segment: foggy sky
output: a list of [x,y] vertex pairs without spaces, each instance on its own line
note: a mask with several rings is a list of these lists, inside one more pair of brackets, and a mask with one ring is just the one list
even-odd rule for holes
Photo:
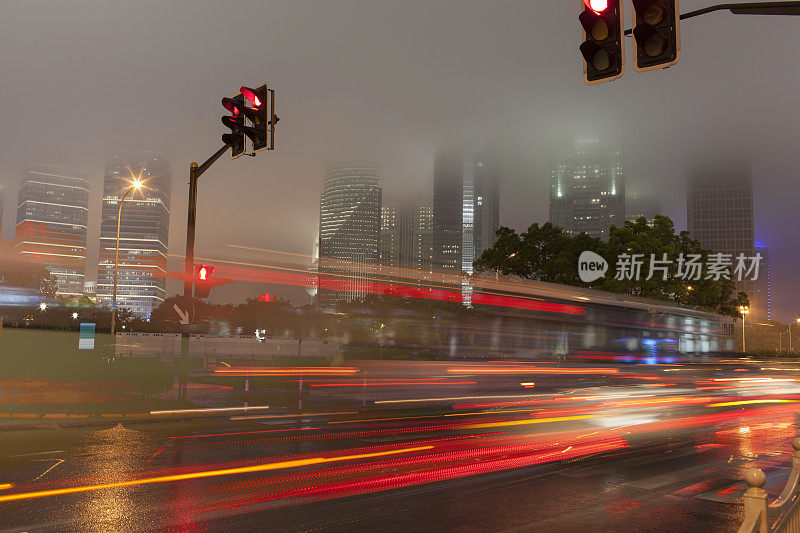
[[[279,124],[275,151],[233,161],[225,157],[200,179],[197,254],[201,257],[246,257],[228,243],[310,254],[316,233],[323,168],[329,158],[344,154],[370,155],[380,163],[385,198],[404,192],[431,194],[434,151],[448,138],[468,132],[499,143],[509,156],[501,184],[501,223],[520,229],[548,218],[549,145],[555,140],[611,135],[622,140],[627,187],[646,182],[661,190],[663,210],[685,229],[685,177],[689,159],[735,152],[751,159],[755,184],[756,238],[769,244],[774,269],[778,318],[800,313],[800,291],[794,277],[798,260],[798,137],[796,36],[800,17],[763,17],[714,13],[682,23],[682,59],[674,68],[637,74],[628,62],[626,75],[616,83],[586,88],[580,79],[578,0],[303,0],[239,2],[199,1],[94,1],[40,2],[28,0],[0,5],[0,106],[0,181],[7,189],[3,236],[10,239],[16,215],[16,189],[29,161],[75,167],[89,171],[95,187],[90,207],[88,278],[95,273],[104,149],[152,149],[166,153],[173,165],[170,240],[170,270],[181,270],[185,234],[187,165],[202,161],[220,146],[220,97],[235,94],[241,84],[268,82],[276,91]],[[682,0],[684,13],[715,2]],[[234,287],[217,296],[240,299]]]

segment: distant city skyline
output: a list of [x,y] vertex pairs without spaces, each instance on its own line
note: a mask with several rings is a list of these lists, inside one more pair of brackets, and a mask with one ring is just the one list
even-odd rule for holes
[[[432,257],[432,251],[430,262],[425,257],[425,250],[429,249],[433,250],[435,234],[433,230],[435,224],[433,203],[426,207],[423,202],[415,202],[418,204],[416,209],[421,207],[424,211],[411,213],[407,212],[405,217],[399,216],[403,210],[399,207],[404,204],[407,211],[409,204],[405,201],[398,202],[391,200],[382,202],[380,224],[386,225],[387,206],[394,205],[396,221],[394,229],[387,231],[385,227],[381,228],[383,231],[379,231],[377,259],[373,262],[373,259],[363,260],[363,264],[383,264],[388,249],[392,250],[389,255],[395,254],[396,260],[390,261],[389,266],[394,266],[395,263],[400,264],[400,256],[409,255],[404,252],[400,254],[397,247],[401,245],[401,239],[404,249],[413,249],[409,257],[414,259],[412,268],[416,270],[435,270],[437,264],[442,265],[441,259],[437,260]],[[625,185],[626,188],[625,219],[631,220],[641,215],[645,216],[649,219],[656,213],[662,211],[660,197],[654,194],[652,189],[637,187],[629,188]],[[773,291],[774,283],[774,265],[770,264],[767,268],[767,260],[764,261],[765,269],[769,268],[770,276],[769,282],[765,278],[762,285],[762,283],[752,286],[740,287],[750,294],[754,309],[754,316],[762,317],[765,319],[773,317],[775,307]],[[478,250],[482,249],[478,243],[481,235],[485,235],[488,241],[490,228],[485,228],[483,231],[475,229],[480,227],[480,222],[482,215],[482,206],[476,205],[484,201],[483,195],[476,192],[481,187],[480,183],[480,179],[472,178],[477,180],[473,183],[473,209],[472,213],[473,219],[472,235],[474,250]],[[156,305],[172,292],[167,289],[167,282],[166,278],[167,263],[166,256],[169,255],[169,250],[164,246],[164,251],[161,255],[161,264],[156,268],[161,274],[160,281],[155,282],[155,293],[156,297],[152,305]],[[451,157],[450,163],[451,163],[453,154],[458,154],[457,157],[463,157],[466,164],[465,168],[469,168],[471,164],[468,157],[465,157],[462,152],[441,149],[437,153],[437,157],[432,166],[433,182],[434,189],[431,195],[431,200],[435,199],[436,193],[436,175],[437,163],[440,164],[439,169],[446,168],[441,166],[444,156]],[[426,208],[429,219],[429,223],[430,231],[422,231],[411,233],[401,230],[402,227],[408,226],[408,220],[414,217],[424,217]],[[111,298],[104,289],[104,285],[108,285],[109,281],[102,278],[103,274],[108,274],[109,270],[104,265],[103,260],[99,260],[101,264],[98,270],[98,294],[101,302],[105,296],[106,303]],[[482,161],[476,160],[485,158],[484,152],[480,149],[474,153],[482,154],[472,161],[475,169],[484,169],[483,164],[487,165],[485,170],[486,174],[494,165],[489,165]],[[138,306],[136,312],[141,316],[146,316],[153,307],[142,306]],[[464,209],[466,204],[464,202],[464,191],[462,188],[461,195],[461,206],[456,205],[456,210],[460,209],[462,213],[469,211]],[[691,178],[697,173],[697,167],[691,167],[687,172],[687,176]],[[126,306],[122,303],[126,298],[120,285],[120,292],[119,296],[120,306]],[[462,228],[461,237],[463,246],[465,242],[465,235],[469,236],[469,231]],[[471,267],[471,261],[467,266],[466,259],[462,256],[460,260],[462,268]],[[78,296],[86,292],[76,286],[73,296]],[[499,195],[492,201],[490,195],[490,202],[494,201],[498,207],[497,218],[499,223]],[[440,172],[439,191],[441,197],[443,189],[442,172]],[[353,293],[363,296],[364,292],[360,290]],[[84,280],[90,282],[95,280],[84,276]],[[123,265],[123,254],[121,251],[120,264]],[[388,242],[392,239],[398,239],[394,244]],[[492,177],[492,183],[496,184],[498,180]],[[399,218],[407,219],[404,225]],[[612,155],[619,148],[614,147],[612,151]],[[473,251],[475,258],[480,254]],[[168,234],[162,237],[168,241]],[[401,232],[405,237],[403,240],[400,236]],[[580,167],[585,167],[591,165],[584,164]],[[130,153],[147,153],[134,151]],[[769,252],[764,248],[765,255]],[[111,261],[108,256],[105,261]],[[374,162],[370,163],[378,168]],[[89,214],[90,218],[96,215]],[[492,212],[484,210],[483,213]],[[177,241],[182,243],[182,238]],[[451,164],[450,169],[455,168]],[[168,226],[168,218],[165,226]],[[125,248],[120,248],[123,252]],[[392,236],[393,231],[396,235]],[[93,259],[89,257],[90,262]],[[326,297],[323,293],[323,299]],[[621,171],[622,165],[619,166]],[[480,167],[477,163],[481,163]],[[493,230],[491,233],[493,237]]]

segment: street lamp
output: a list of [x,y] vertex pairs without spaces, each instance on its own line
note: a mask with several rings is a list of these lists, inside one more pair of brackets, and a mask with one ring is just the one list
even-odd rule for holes
[[40,311],[46,311],[47,307],[47,305],[45,302],[41,302],[39,306]]
[[[791,354],[792,350],[792,336],[791,329],[793,322],[790,322],[789,325],[788,329],[789,333],[789,351]],[[797,318],[793,321],[800,324],[800,318]]]
[[739,311],[742,317],[742,340],[743,344],[742,348],[743,354],[746,350],[745,335],[745,317],[750,311],[749,306],[740,306]]
[[142,180],[135,178],[123,196],[119,204],[117,223],[116,244],[116,251],[114,267],[113,292],[112,299],[112,307],[111,330],[112,340],[115,340],[115,327],[117,300],[117,281],[118,275],[119,253],[120,227],[122,206],[126,198],[131,191],[141,189],[142,185]]

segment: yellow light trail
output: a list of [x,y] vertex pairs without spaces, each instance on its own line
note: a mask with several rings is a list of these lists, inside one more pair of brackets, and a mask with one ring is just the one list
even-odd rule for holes
[[328,424],[343,424],[361,422],[388,421],[415,419],[423,419],[447,417],[475,416],[478,415],[500,415],[505,413],[541,411],[544,408],[536,408],[534,409],[506,410],[488,411],[461,413],[413,416],[403,417],[382,418],[364,419],[360,419],[328,422]]
[[534,408],[532,409],[525,409],[507,410],[485,411],[478,412],[464,413],[444,414],[445,417],[467,416],[486,415],[499,415],[507,413],[526,412],[530,412],[541,411],[545,408]]
[[94,491],[114,488],[180,481],[213,477],[235,475],[299,467],[326,463],[365,459],[433,449],[431,445],[403,449],[344,456],[330,457],[314,457],[306,459],[268,463],[246,467],[204,471],[191,473],[154,477],[128,481],[39,491],[20,493],[0,496],[0,503],[6,502]]
[[411,403],[416,402],[425,402],[448,401],[460,400],[483,399],[508,399],[521,398],[534,400],[546,396],[541,394],[539,395],[498,395],[476,396],[449,397],[427,398],[392,400],[382,400],[373,402],[376,404]]
[[463,428],[485,428],[509,426],[525,425],[555,422],[578,420],[591,418],[595,418],[598,416],[593,414],[594,415],[582,415],[559,417],[535,419],[518,420],[502,422],[495,422],[467,425],[461,427]]
[[763,399],[759,400],[747,400],[727,402],[717,403],[713,404],[709,404],[709,407],[717,407],[730,406],[745,405],[767,403],[796,403],[796,400],[774,399]]
[[14,484],[10,483],[6,483],[4,484],[0,484],[0,490],[5,490],[10,489],[14,487]]
[[201,413],[224,412],[249,411],[259,411],[269,409],[269,406],[253,406],[247,407],[241,406],[243,407],[219,408],[209,408],[189,409],[167,410],[150,411],[150,415],[169,414],[180,414]]
[[320,412],[316,413],[302,413],[282,415],[257,415],[249,416],[231,417],[230,420],[242,420],[265,419],[288,418],[298,418],[296,417],[304,418],[312,416],[328,416],[337,415],[358,414],[358,412]]

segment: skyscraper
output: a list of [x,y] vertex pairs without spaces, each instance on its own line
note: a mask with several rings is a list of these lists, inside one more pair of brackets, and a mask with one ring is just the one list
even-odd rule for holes
[[590,140],[576,142],[572,145],[559,147],[553,151],[551,163],[550,207],[550,222],[562,228],[568,233],[574,235],[584,232],[591,236],[607,240],[610,225],[622,226],[625,219],[625,185],[621,152],[618,145],[609,141]]
[[434,262],[433,256],[434,250],[434,227],[433,206],[429,204],[417,204],[414,208],[414,213],[413,256],[414,262],[413,267],[415,271],[429,273],[433,272]]
[[57,296],[77,298],[83,294],[85,271],[89,189],[88,175],[84,171],[39,164],[31,164],[21,183],[18,199],[16,231],[16,245],[27,258],[46,267],[57,283]]
[[432,268],[433,238],[433,210],[431,205],[412,201],[384,201],[381,213],[381,233],[379,250],[380,264],[384,266],[415,270],[430,273]]
[[762,320],[773,320],[772,270],[768,246],[760,241],[755,241],[755,252],[762,256],[759,271],[759,276],[755,284],[755,294],[751,296],[751,312],[754,318]]
[[[695,239],[699,240],[703,247],[720,253],[731,254],[734,260],[739,253],[749,257],[754,255],[753,185],[750,166],[746,162],[735,160],[699,162],[693,163],[690,169],[687,191],[687,229]],[[738,290],[747,292],[751,299],[756,295],[756,283],[752,281],[737,282]]]
[[347,301],[365,296],[369,291],[374,272],[374,267],[378,262],[381,224],[382,191],[379,185],[379,170],[375,164],[364,160],[352,158],[339,160],[327,168],[320,203],[319,258],[318,264],[319,286],[317,302],[320,307],[331,308],[340,300]]
[[106,160],[101,227],[97,295],[100,303],[111,306],[112,300],[119,203],[134,178],[139,178],[144,183],[141,191],[130,193],[123,204],[120,221],[119,258],[117,289],[117,308],[128,308],[137,316],[146,317],[165,299],[171,183],[171,169],[166,157],[156,152],[120,151],[107,154]]
[[435,157],[434,173],[433,234],[433,253],[434,269],[473,273],[472,265],[482,252],[494,244],[496,231],[499,227],[499,188],[496,168],[482,147],[478,146],[470,151],[450,148],[440,150]]

